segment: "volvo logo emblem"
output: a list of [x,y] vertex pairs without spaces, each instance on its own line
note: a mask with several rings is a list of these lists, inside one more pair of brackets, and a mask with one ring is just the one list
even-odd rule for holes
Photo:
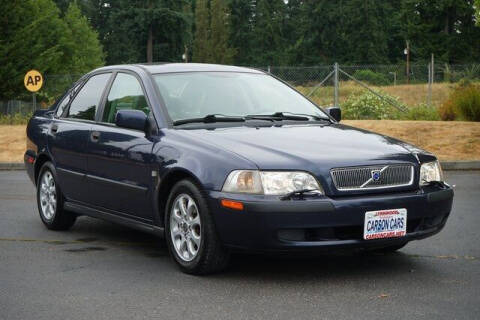
[[381,176],[381,170],[372,170],[371,173],[371,179],[376,182],[380,180]]

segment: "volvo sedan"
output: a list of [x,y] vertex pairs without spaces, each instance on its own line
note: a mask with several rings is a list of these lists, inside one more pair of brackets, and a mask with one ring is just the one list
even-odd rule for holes
[[122,65],[99,68],[83,76],[50,109],[36,112],[27,126],[27,150],[24,158],[28,174],[36,186],[39,216],[46,227],[53,230],[68,230],[81,215],[104,219],[163,236],[173,259],[182,271],[193,274],[204,274],[219,271],[226,266],[231,252],[242,251],[266,253],[293,252],[311,253],[339,249],[396,251],[411,241],[433,236],[444,227],[452,207],[453,191],[444,181],[440,165],[434,155],[398,140],[341,124],[340,108],[322,109],[287,84],[262,71],[230,66],[198,64],[163,64],[159,65]]

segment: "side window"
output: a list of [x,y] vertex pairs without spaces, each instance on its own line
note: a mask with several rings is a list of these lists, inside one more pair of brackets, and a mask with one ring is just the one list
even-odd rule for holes
[[81,83],[82,82],[78,82],[73,86],[75,87],[70,88],[59,104],[57,108],[56,115],[58,117],[62,117],[60,116],[64,113],[63,112],[70,101],[74,92],[78,89]]
[[102,122],[115,123],[115,118],[117,111],[125,109],[131,109],[143,111],[145,114],[149,115],[149,108],[147,103],[141,86],[137,78],[129,74],[123,73],[118,73],[113,83],[106,102],[104,113],[102,118]]
[[96,111],[101,98],[102,93],[112,73],[106,73],[93,76],[88,80],[74,99],[70,106],[67,117],[72,118],[88,120],[94,120]]

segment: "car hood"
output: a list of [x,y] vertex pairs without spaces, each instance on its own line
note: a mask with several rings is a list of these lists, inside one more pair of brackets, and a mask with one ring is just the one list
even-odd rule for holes
[[317,171],[319,167],[328,170],[337,167],[369,165],[396,163],[419,163],[412,151],[417,152],[422,151],[395,139],[363,130],[340,124],[322,125],[315,124],[299,125],[264,127],[235,127],[211,129],[187,130],[188,134],[219,148],[225,149],[251,161],[260,169],[273,170],[294,170]]

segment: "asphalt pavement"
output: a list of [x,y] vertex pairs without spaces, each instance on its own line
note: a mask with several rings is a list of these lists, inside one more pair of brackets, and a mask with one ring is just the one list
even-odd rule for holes
[[163,240],[120,226],[82,216],[69,232],[57,232],[46,230],[38,217],[33,186],[23,171],[2,171],[0,177],[0,319],[214,319],[480,319],[480,171],[450,171],[446,173],[447,181],[456,186],[453,212],[444,230],[433,238],[412,242],[396,254],[329,254],[314,258],[298,258],[239,255],[234,256],[229,269],[220,274],[202,277],[186,275],[179,271],[169,257]]

